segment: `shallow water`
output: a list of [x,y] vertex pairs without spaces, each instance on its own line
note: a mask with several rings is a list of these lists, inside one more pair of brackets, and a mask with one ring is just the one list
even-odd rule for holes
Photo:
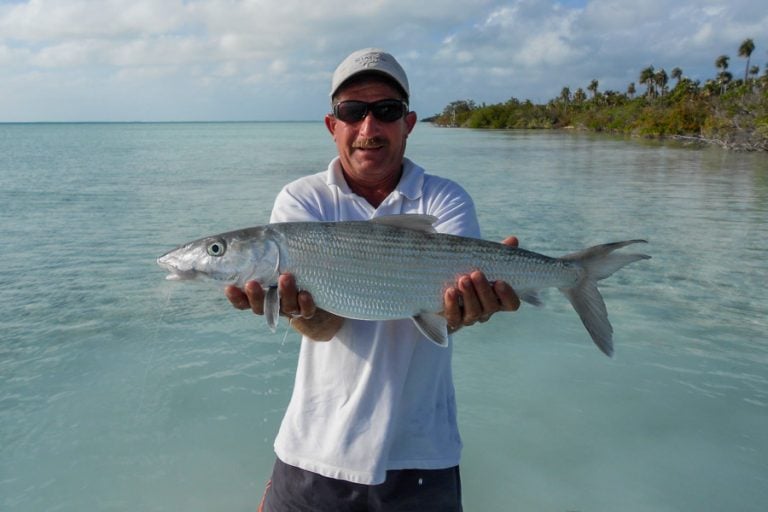
[[[763,510],[768,500],[768,294],[764,285],[768,271],[768,156],[572,133],[466,131],[419,125],[409,141],[409,155],[432,172],[459,180],[474,196],[485,237],[497,240],[515,233],[524,247],[554,256],[613,239],[647,238],[653,259],[627,267],[601,285],[615,331],[616,357],[609,360],[596,350],[567,301],[556,292],[546,293],[544,308],[526,307],[456,336],[455,372],[464,449],[462,471],[465,510],[642,511]],[[182,240],[267,221],[274,196],[285,182],[325,167],[335,150],[321,123],[67,124],[0,125],[0,509],[18,511],[61,510],[255,510],[273,461],[271,444],[290,394],[299,338],[283,326],[273,335],[260,320],[231,308],[215,287],[167,282],[153,259]]]

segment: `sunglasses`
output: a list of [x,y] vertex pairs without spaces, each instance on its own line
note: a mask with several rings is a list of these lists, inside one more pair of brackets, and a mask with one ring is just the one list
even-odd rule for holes
[[390,123],[398,120],[405,116],[408,112],[408,104],[402,100],[392,99],[386,99],[369,103],[361,101],[352,100],[340,102],[333,106],[333,113],[334,117],[346,123],[355,123],[364,119],[369,112],[378,120],[386,123]]

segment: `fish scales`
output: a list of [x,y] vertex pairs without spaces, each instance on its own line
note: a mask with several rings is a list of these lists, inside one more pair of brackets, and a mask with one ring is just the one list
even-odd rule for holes
[[327,231],[320,226],[307,240],[302,240],[302,236],[286,236],[288,261],[284,268],[296,276],[298,286],[307,289],[326,303],[331,310],[344,311],[351,317],[377,318],[391,318],[406,311],[413,313],[409,304],[420,301],[428,294],[434,278],[421,280],[403,279],[404,275],[419,272],[424,276],[434,272],[434,265],[430,258],[415,260],[411,258],[398,237],[390,231],[385,232],[383,237],[373,236],[369,230],[352,230],[341,232]]
[[308,290],[330,310],[354,318],[386,319],[395,316],[411,316],[421,311],[439,311],[442,306],[442,296],[445,289],[454,284],[457,276],[476,270],[482,270],[490,280],[504,280],[517,289],[537,289],[553,285],[564,286],[575,282],[579,270],[572,265],[519,249],[505,247],[493,242],[417,232],[381,224],[352,223],[342,230],[332,224],[317,223],[312,226],[278,225],[275,229],[282,234],[286,248],[280,270],[295,274],[298,287]]
[[256,280],[272,290],[266,294],[264,307],[268,325],[273,329],[277,322],[280,300],[276,285],[280,273],[294,274],[298,288],[311,292],[317,306],[344,317],[371,320],[411,318],[425,337],[442,346],[448,343],[447,323],[442,315],[444,289],[455,284],[459,276],[479,270],[491,281],[501,280],[510,284],[522,301],[540,304],[536,291],[555,286],[568,298],[596,345],[609,356],[613,352],[612,329],[597,283],[628,264],[651,257],[647,255],[613,252],[644,240],[630,240],[594,246],[559,259],[489,241],[436,233],[430,228],[437,219],[424,215],[396,215],[367,221],[277,223],[215,235],[187,243],[159,257],[157,262],[170,272],[169,279],[184,280],[203,276],[243,286],[247,280]]

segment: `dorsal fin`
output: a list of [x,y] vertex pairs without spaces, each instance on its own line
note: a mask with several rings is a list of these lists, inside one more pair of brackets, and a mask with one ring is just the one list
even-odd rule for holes
[[438,220],[436,216],[421,214],[397,214],[395,215],[388,215],[374,218],[369,221],[371,222],[396,227],[418,231],[428,233],[436,233],[433,224]]

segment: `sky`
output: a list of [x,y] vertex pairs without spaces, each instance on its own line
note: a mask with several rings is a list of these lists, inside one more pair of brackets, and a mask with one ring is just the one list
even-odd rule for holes
[[0,122],[89,121],[245,121],[320,120],[328,110],[331,72],[347,54],[364,47],[380,47],[395,55],[407,72],[411,83],[411,108],[424,118],[440,112],[453,100],[469,100],[491,104],[514,98],[543,103],[559,95],[563,87],[586,89],[595,78],[600,88],[624,92],[631,81],[637,83],[642,68],[681,68],[685,76],[703,81],[716,75],[715,60],[722,54],[730,56],[730,71],[737,77],[743,74],[746,60],[737,56],[741,41],[751,37],[756,45],[750,62],[764,72],[768,59],[768,3],[764,0],[510,0],[357,0],[0,0]]

